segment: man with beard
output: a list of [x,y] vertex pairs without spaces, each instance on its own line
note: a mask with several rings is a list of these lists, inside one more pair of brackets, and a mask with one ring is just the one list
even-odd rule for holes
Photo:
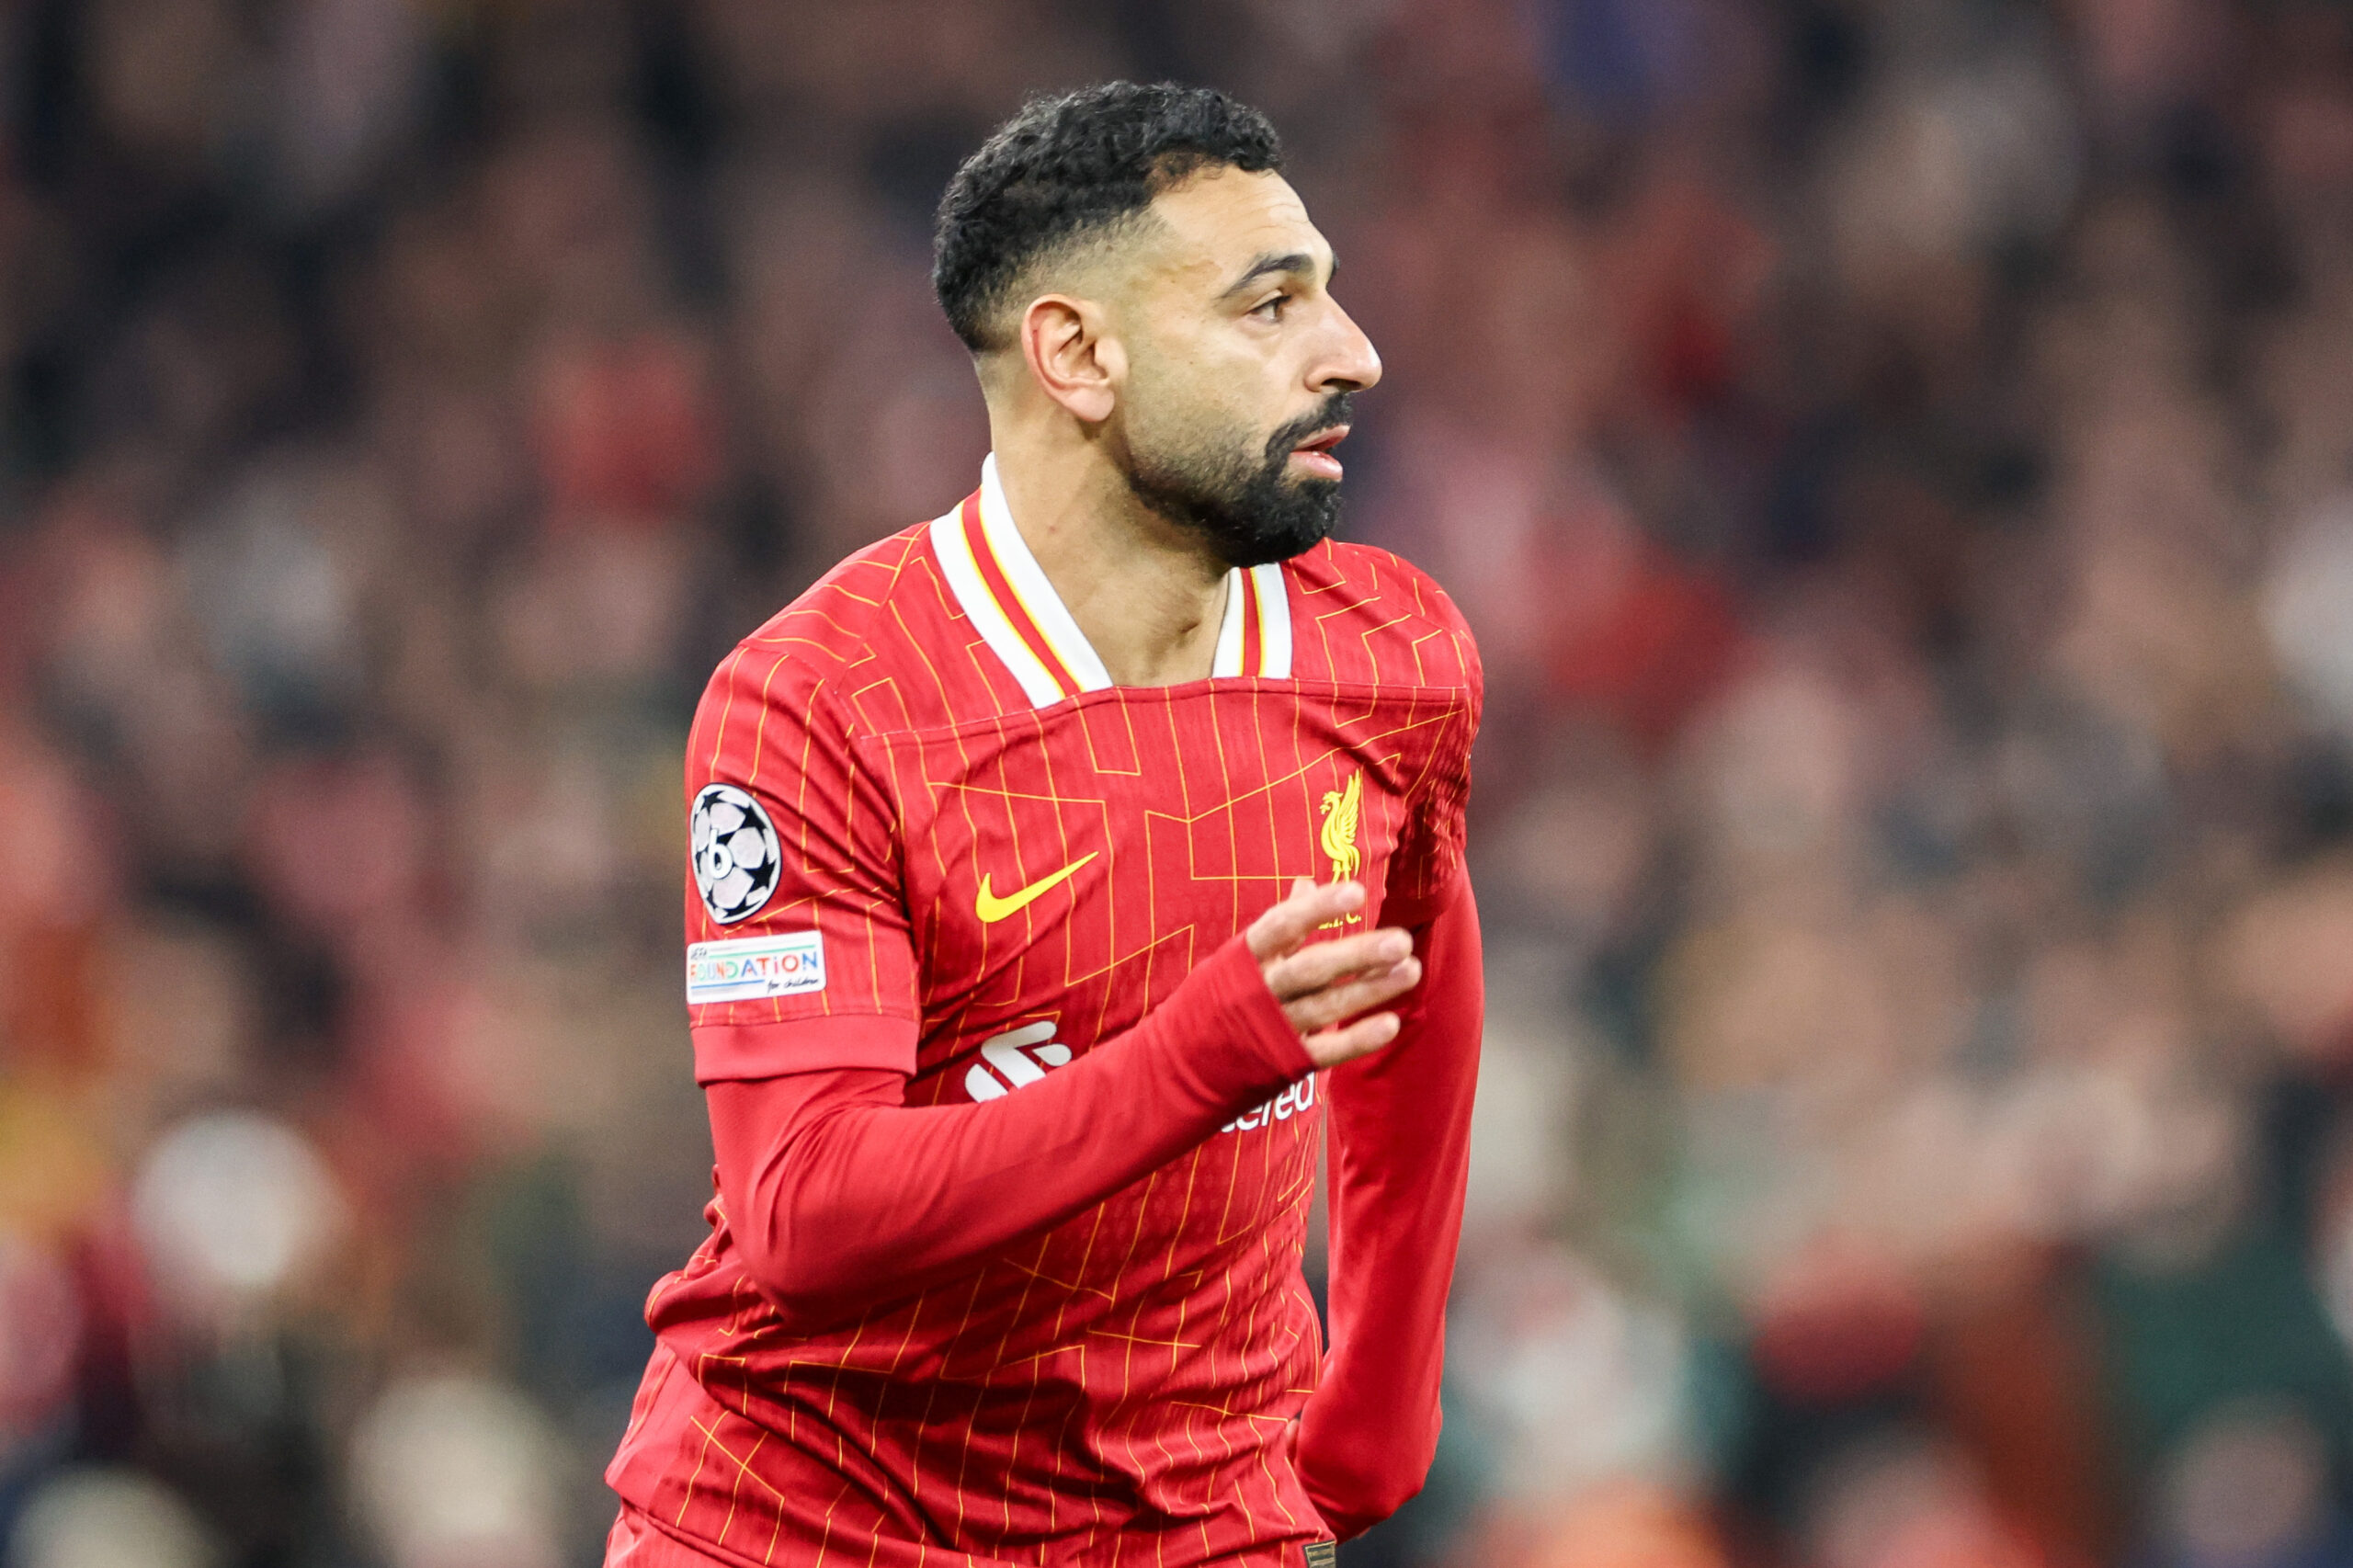
[[[852,556],[733,652],[715,673],[689,738],[687,1004],[717,1154],[710,1240],[649,1301],[658,1344],[608,1479],[624,1499],[608,1563],[1329,1563],[1333,1542],[1386,1516],[1420,1486],[1437,1439],[1443,1306],[1457,1243],[1482,1002],[1477,922],[1462,867],[1463,810],[1481,685],[1471,636],[1434,583],[1385,551],[1333,541],[1350,401],[1381,373],[1371,345],[1331,296],[1332,253],[1280,171],[1277,137],[1259,114],[1213,92],[1115,84],[1029,105],[957,173],[939,210],[934,284],[979,369],[995,451],[962,504]],[[1326,1117],[1331,1130],[1330,1356],[1300,1263]]]

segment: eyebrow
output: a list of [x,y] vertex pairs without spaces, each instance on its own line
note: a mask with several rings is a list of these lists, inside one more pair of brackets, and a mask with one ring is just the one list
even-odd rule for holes
[[[1240,278],[1224,292],[1223,298],[1231,298],[1244,292],[1265,277],[1286,275],[1313,276],[1315,267],[1315,257],[1305,252],[1275,253],[1269,252],[1257,256]],[[1338,262],[1336,255],[1325,280],[1327,286],[1332,277],[1336,275]]]

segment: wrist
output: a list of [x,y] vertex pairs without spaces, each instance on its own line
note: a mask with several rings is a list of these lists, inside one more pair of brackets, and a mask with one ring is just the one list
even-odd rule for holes
[[1173,1033],[1171,1058],[1176,1071],[1192,1077],[1202,1093],[1232,1108],[1245,1108],[1317,1070],[1302,1037],[1283,1011],[1243,936],[1235,936],[1196,967],[1157,1011],[1165,1031]]

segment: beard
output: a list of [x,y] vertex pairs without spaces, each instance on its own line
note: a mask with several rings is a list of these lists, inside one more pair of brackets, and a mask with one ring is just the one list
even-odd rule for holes
[[1128,483],[1140,501],[1157,515],[1207,537],[1228,566],[1246,568],[1292,558],[1332,535],[1342,510],[1339,481],[1295,477],[1288,471],[1290,455],[1300,443],[1349,419],[1349,392],[1336,392],[1315,410],[1281,426],[1255,452],[1237,441],[1222,441],[1199,433],[1164,450],[1148,450],[1142,442],[1131,445]]

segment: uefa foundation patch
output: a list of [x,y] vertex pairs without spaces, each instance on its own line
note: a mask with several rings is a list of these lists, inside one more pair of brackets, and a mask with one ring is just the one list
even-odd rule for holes
[[687,956],[687,1003],[691,1006],[783,996],[823,991],[826,981],[822,938],[818,932],[809,931],[689,944]]

